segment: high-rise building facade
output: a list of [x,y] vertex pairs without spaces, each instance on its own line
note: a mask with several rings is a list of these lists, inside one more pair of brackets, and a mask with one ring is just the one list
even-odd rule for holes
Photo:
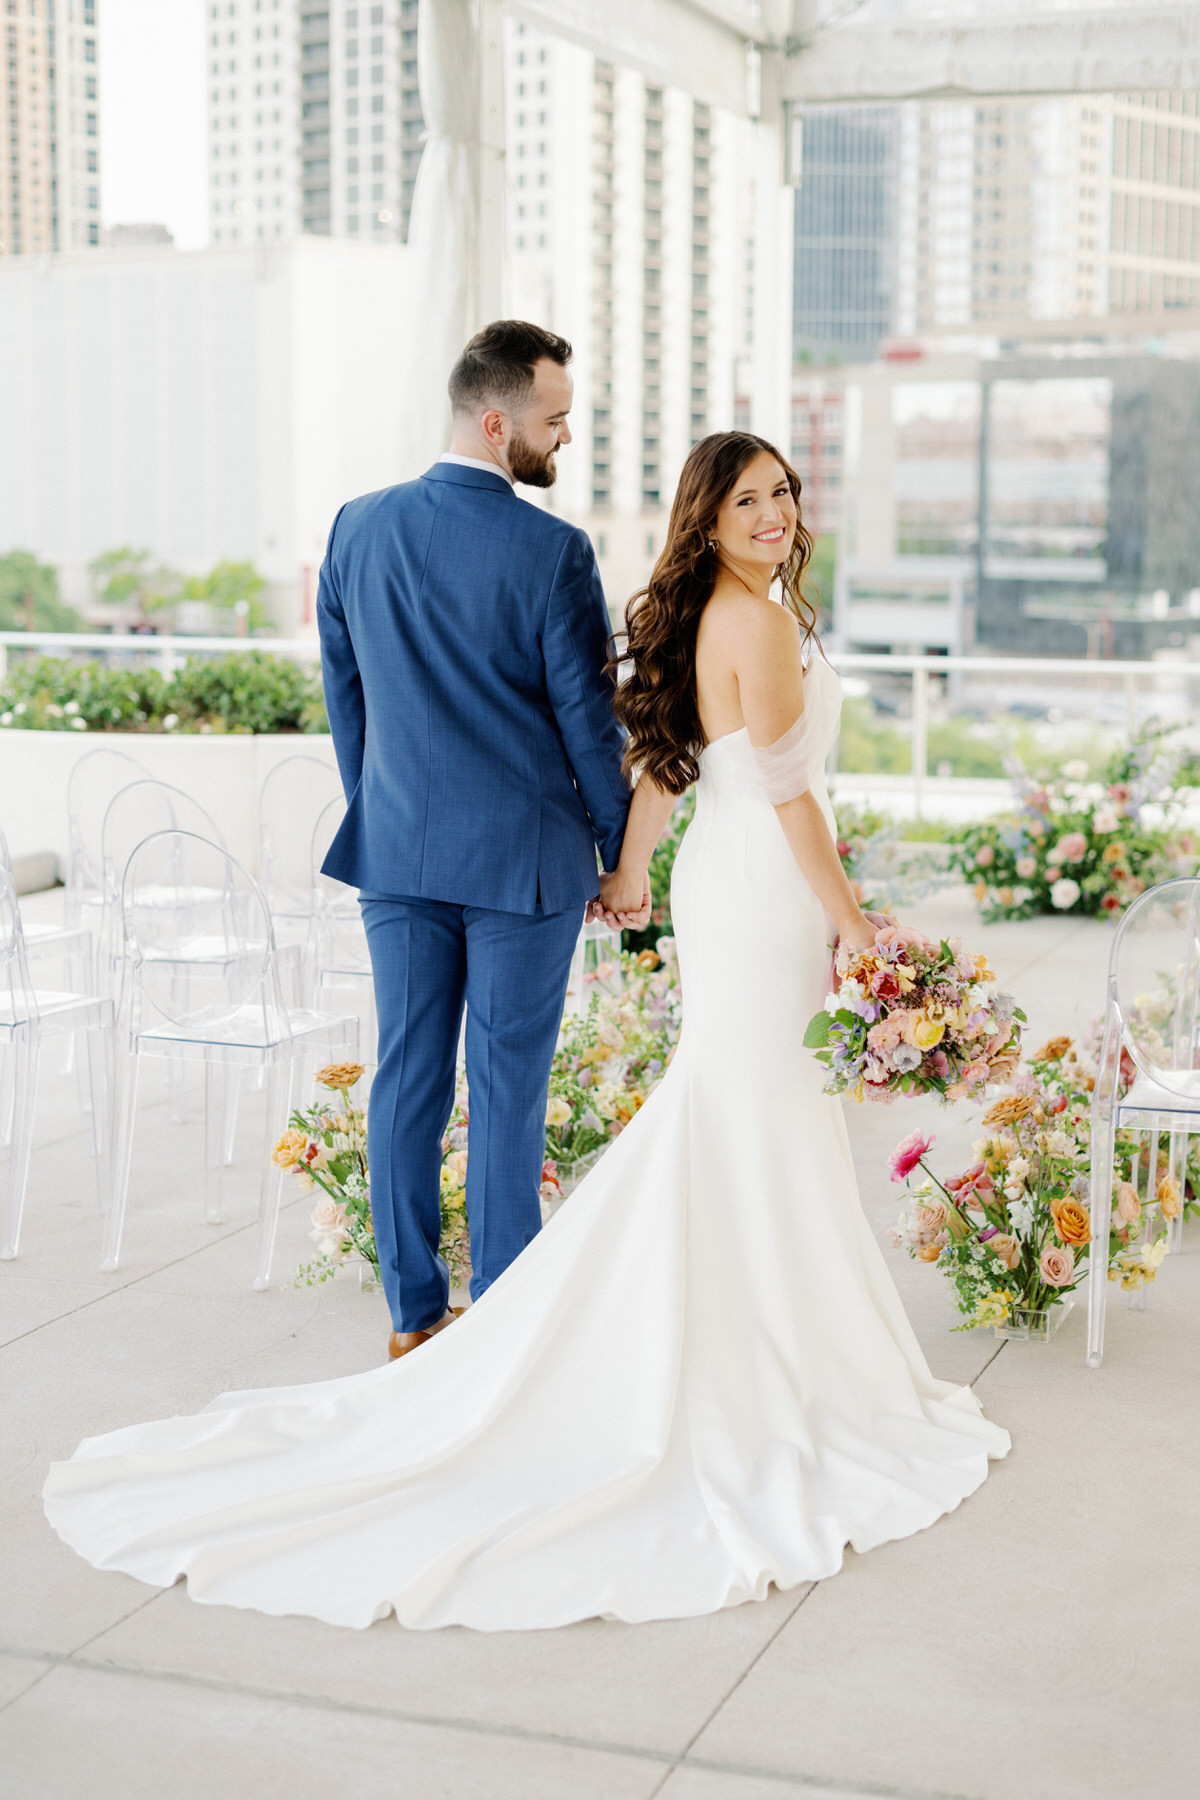
[[509,28],[507,62],[510,307],[567,335],[576,346],[573,444],[562,453],[553,503],[590,528],[610,595],[618,605],[644,579],[659,546],[680,468],[695,440],[735,422],[738,372],[747,354],[752,276],[753,162],[750,124],[550,35],[517,24]]
[[4,74],[0,95],[0,255],[28,255],[100,244],[99,84],[96,0],[3,0]]
[[215,244],[287,237],[298,232],[392,244],[405,239],[423,130],[416,67],[417,0],[385,0],[368,5],[335,0],[208,0],[210,235]]
[[810,108],[804,117],[803,175],[796,202],[795,340],[798,358],[871,357],[885,339],[1010,327],[1024,320],[1057,320],[1200,306],[1200,95],[1184,92],[960,101],[911,101],[896,105]]

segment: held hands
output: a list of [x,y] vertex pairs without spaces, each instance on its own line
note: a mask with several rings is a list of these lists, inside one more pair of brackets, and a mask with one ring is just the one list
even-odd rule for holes
[[584,920],[602,922],[611,930],[642,930],[649,922],[652,904],[648,873],[632,877],[619,870],[600,876],[600,895],[589,903]]

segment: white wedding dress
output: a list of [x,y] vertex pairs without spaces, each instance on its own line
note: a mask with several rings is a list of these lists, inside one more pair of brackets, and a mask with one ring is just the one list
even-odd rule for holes
[[[694,819],[677,858],[672,895],[686,1017],[678,1053],[651,1099],[526,1251],[454,1326],[397,1363],[320,1384],[221,1395],[204,1411],[89,1438],[48,1476],[45,1507],[55,1530],[93,1564],[164,1586],[185,1575],[193,1599],[361,1628],[393,1611],[406,1627],[545,1628],[598,1615],[634,1621],[704,1614],[838,1571],[847,1543],[860,1552],[927,1527],[977,1488],[1010,1439],[982,1416],[972,1392],[932,1377],[859,1203],[841,1103],[822,1094],[823,1071],[801,1039],[829,984],[829,921],[794,863],[744,729],[704,750]],[[838,677],[818,655],[805,682],[806,708],[814,709],[812,786],[834,828],[821,769],[841,710]]]

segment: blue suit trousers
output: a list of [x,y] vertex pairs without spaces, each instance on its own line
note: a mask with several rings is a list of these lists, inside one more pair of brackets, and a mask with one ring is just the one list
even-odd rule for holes
[[469,1098],[467,1205],[472,1265],[471,1296],[476,1300],[533,1238],[541,1224],[539,1192],[544,1153],[547,1090],[573,952],[584,909],[522,915],[439,901],[362,892],[360,899],[371,958],[379,1024],[379,1062],[371,1093],[368,1120],[371,1203],[383,1285],[396,1331],[425,1330],[445,1315],[449,1289],[448,1268],[439,1253],[441,1142],[454,1100],[457,1049],[464,1003],[467,1011],[465,1051]]

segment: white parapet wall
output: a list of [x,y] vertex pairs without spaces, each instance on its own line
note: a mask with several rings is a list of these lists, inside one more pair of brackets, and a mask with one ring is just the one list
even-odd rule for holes
[[293,755],[313,756],[332,766],[335,762],[331,738],[326,734],[217,735],[149,733],[84,733],[6,729],[0,737],[0,822],[15,860],[51,851],[57,857],[60,875],[65,875],[68,847],[67,786],[73,767],[84,755],[99,748],[114,748],[135,759],[148,775],[181,788],[213,815],[232,853],[257,875],[257,802],[263,779],[278,762]]

